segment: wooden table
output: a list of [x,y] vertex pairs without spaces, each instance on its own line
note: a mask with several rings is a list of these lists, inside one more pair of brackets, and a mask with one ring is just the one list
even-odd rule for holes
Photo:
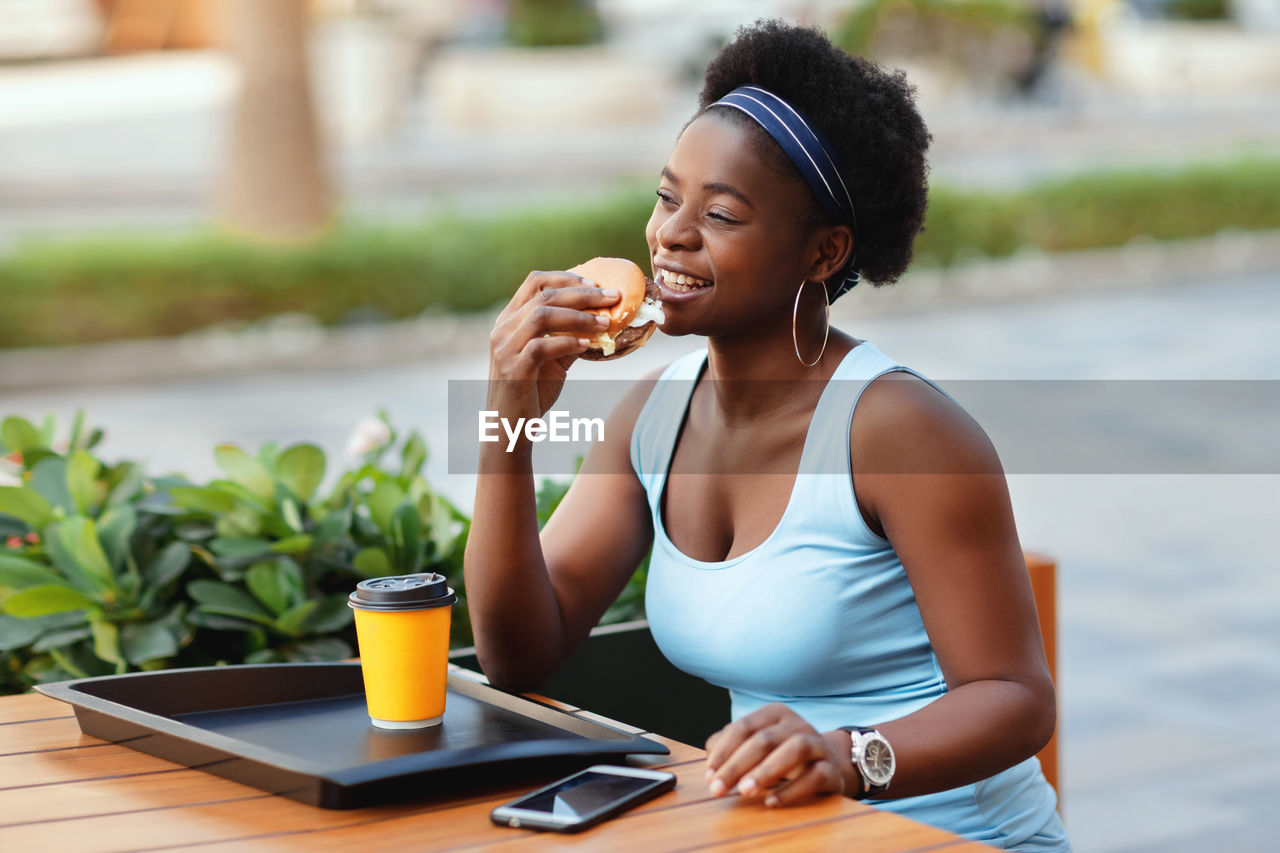
[[650,734],[670,747],[671,755],[646,764],[666,766],[679,776],[678,789],[578,836],[494,827],[489,810],[529,789],[528,785],[499,792],[344,811],[321,810],[82,734],[68,705],[41,695],[0,696],[0,851],[110,851],[191,848],[200,850],[419,851],[493,847],[506,851],[565,848],[652,853],[696,849],[724,851],[852,849],[863,853],[921,851],[990,851],[987,847],[844,798],[828,797],[797,808],[767,809],[757,801],[710,797],[704,781],[703,750]]

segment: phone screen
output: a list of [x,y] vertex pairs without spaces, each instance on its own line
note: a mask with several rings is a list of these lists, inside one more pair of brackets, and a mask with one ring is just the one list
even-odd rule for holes
[[568,817],[584,817],[636,793],[660,784],[660,780],[589,771],[585,771],[565,780],[553,788],[533,794],[510,804],[511,808],[523,809]]

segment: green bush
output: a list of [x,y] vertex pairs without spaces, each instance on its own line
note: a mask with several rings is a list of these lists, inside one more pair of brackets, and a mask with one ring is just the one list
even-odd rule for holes
[[[52,418],[38,426],[14,415],[0,421],[0,694],[20,692],[37,683],[131,671],[207,665],[344,659],[356,654],[356,639],[347,595],[362,578],[422,572],[442,573],[459,596],[452,613],[450,647],[474,645],[461,562],[471,523],[467,515],[431,489],[420,473],[428,451],[417,432],[400,439],[383,414],[360,425],[357,432],[362,458],[322,493],[328,461],[320,448],[304,442],[284,448],[269,442],[253,455],[234,445],[220,445],[213,451],[223,477],[198,485],[181,476],[150,478],[134,463],[105,464],[90,453],[103,437],[77,415],[68,437],[57,442]],[[647,558],[600,624],[628,621],[642,616]],[[545,480],[537,491],[537,518],[544,524],[568,490],[568,483]]]
[[[27,243],[0,262],[0,346],[39,346],[182,334],[217,322],[248,321],[286,312],[306,312],[331,325],[367,318],[407,318],[428,310],[476,312],[506,301],[530,269],[561,269],[596,255],[646,258],[643,228],[653,204],[652,188],[631,188],[594,202],[485,217],[438,216],[414,225],[343,224],[314,243],[292,248],[258,245],[213,232],[165,240],[139,237]],[[1280,229],[1280,161],[1249,160],[1181,169],[1089,173],[1010,192],[975,192],[933,187],[926,229],[916,246],[919,264],[947,265],[970,255],[1006,256],[1026,246],[1052,251],[1121,245],[1138,236],[1163,240],[1211,235],[1223,229]]]

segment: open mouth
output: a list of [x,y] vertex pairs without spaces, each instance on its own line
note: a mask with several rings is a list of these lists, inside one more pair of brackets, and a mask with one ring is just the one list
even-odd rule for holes
[[675,292],[692,292],[712,286],[712,282],[681,273],[672,272],[661,268],[656,268],[657,279],[664,286]]

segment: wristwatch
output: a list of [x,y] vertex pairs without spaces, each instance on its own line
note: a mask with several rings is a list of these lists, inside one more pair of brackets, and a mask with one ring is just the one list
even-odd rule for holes
[[892,747],[884,736],[873,728],[857,726],[839,727],[850,734],[852,743],[851,752],[851,762],[858,769],[862,782],[862,790],[853,794],[853,799],[875,799],[888,789],[896,768],[896,763]]

